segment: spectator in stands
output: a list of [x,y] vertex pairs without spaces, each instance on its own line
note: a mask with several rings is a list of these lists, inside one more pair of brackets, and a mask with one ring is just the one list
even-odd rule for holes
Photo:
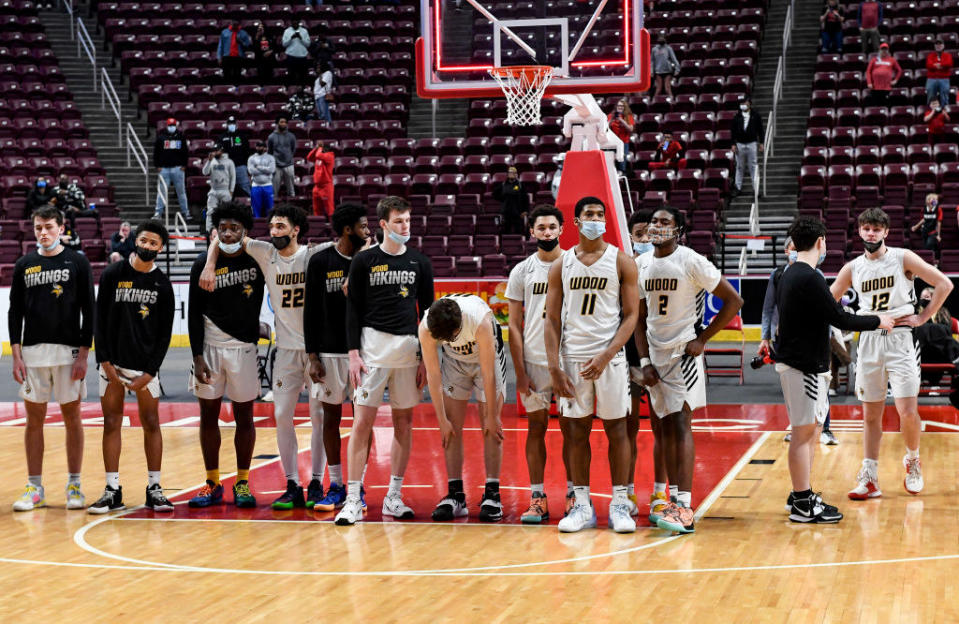
[[938,258],[941,241],[942,209],[939,203],[939,199],[936,193],[927,194],[921,218],[916,224],[911,227],[911,232],[920,231],[923,239],[925,249],[932,251]]
[[554,162],[558,165],[551,182],[551,193],[555,201],[558,196],[565,159],[565,153],[561,153],[554,156]]
[[946,132],[946,124],[950,121],[950,117],[945,108],[938,99],[933,99],[929,104],[929,109],[925,114],[923,119],[928,125],[929,140],[932,145],[942,140]]
[[502,233],[523,235],[528,238],[528,233],[525,228],[526,217],[529,209],[529,199],[528,194],[518,179],[518,173],[515,167],[509,166],[506,180],[493,186],[493,198],[503,203],[501,214],[502,220]]
[[837,0],[828,0],[823,14],[820,18],[821,28],[822,53],[837,53],[841,54],[843,51],[843,29],[844,11],[838,4]]
[[24,218],[26,218],[39,208],[53,201],[56,195],[55,191],[44,177],[39,177],[36,181],[34,186],[28,193],[26,199],[26,208]]
[[227,132],[219,138],[219,144],[228,155],[235,166],[236,174],[236,185],[249,197],[251,188],[246,164],[250,155],[249,143],[245,133],[238,131],[237,120],[233,115],[227,119]]
[[680,64],[672,48],[668,45],[664,34],[659,34],[657,38],[656,44],[651,51],[651,56],[652,70],[655,77],[655,83],[654,98],[660,95],[664,89],[668,97],[672,98],[671,82],[673,75],[678,76],[680,71]]
[[874,0],[867,0],[860,3],[857,18],[860,28],[862,52],[868,54],[872,53],[878,50],[880,42],[879,27],[883,18],[883,8],[882,3]]
[[61,233],[60,240],[64,247],[83,254],[81,241],[80,237],[75,228],[75,224],[68,219],[65,219],[63,226],[63,232]]
[[927,97],[927,103],[930,103],[937,98],[943,108],[949,104],[950,78],[953,65],[953,59],[950,53],[944,51],[944,41],[940,38],[936,38],[934,45],[934,51],[928,54],[926,60],[927,79],[926,83]]
[[313,88],[313,93],[317,118],[330,122],[331,118],[329,104],[334,98],[332,91],[333,89],[333,77],[332,68],[329,62],[324,60],[318,63],[317,72],[317,76]]
[[[944,304],[929,321],[931,322],[944,325],[951,330],[952,326],[952,315]],[[920,310],[932,301],[935,288],[931,286],[927,286],[920,292],[919,303]]]
[[742,191],[743,174],[748,171],[750,175],[754,191],[758,192],[758,155],[763,152],[764,133],[762,121],[760,115],[751,108],[751,99],[745,95],[740,101],[740,110],[733,119],[731,131],[733,143],[733,151],[736,156],[736,170],[735,174],[733,196],[739,195]]
[[616,165],[620,172],[625,173],[629,151],[631,135],[634,129],[635,120],[632,112],[625,98],[618,100],[613,111],[608,115],[609,127],[618,138],[623,142],[624,150],[623,152],[624,158],[622,162],[617,162]]
[[235,84],[239,82],[245,55],[252,45],[252,41],[248,33],[240,27],[239,20],[233,19],[229,25],[221,31],[217,51],[217,61],[223,71],[223,79],[226,84]]
[[202,174],[208,176],[209,188],[206,209],[206,231],[212,230],[212,214],[215,208],[222,202],[228,202],[232,200],[236,182],[235,164],[221,145],[217,145],[209,155],[202,169]]
[[125,221],[120,224],[118,231],[113,234],[110,241],[111,245],[109,259],[110,262],[116,262],[122,260],[126,260],[135,249],[135,243],[134,239],[131,235],[131,224]]
[[309,86],[301,86],[290,98],[287,105],[287,113],[291,119],[306,121],[315,118],[315,103]]
[[274,157],[267,152],[267,144],[261,141],[256,144],[256,153],[248,158],[247,162],[248,172],[252,181],[251,206],[254,217],[258,218],[267,216],[273,207],[274,199],[273,178],[276,171],[276,163]]
[[290,26],[284,31],[281,41],[286,57],[288,85],[306,85],[309,66],[308,54],[310,43],[309,32],[302,26],[299,18],[295,18]]
[[[953,337],[952,330],[952,317],[944,304],[930,320],[913,330],[915,340],[918,341],[921,364],[952,364],[959,369],[959,345]],[[926,369],[921,372],[922,382],[934,385],[941,385],[944,372]],[[951,388],[949,399],[953,406],[959,409],[959,371],[954,371],[952,375]],[[934,287],[925,287],[920,296],[919,305],[920,311],[933,300]]]
[[307,154],[307,160],[314,164],[312,200],[313,214],[317,216],[325,214],[330,219],[334,209],[333,171],[335,156],[333,152],[324,150],[324,145],[322,141],[317,141],[315,147]]
[[649,170],[666,169],[679,169],[685,167],[685,159],[682,158],[683,146],[679,141],[674,139],[672,131],[664,131],[663,137],[654,154],[654,160],[648,163]]
[[58,184],[54,189],[55,196],[52,201],[57,207],[64,214],[65,218],[75,225],[75,218],[79,216],[88,216],[95,217],[97,213],[88,209],[85,202],[85,195],[82,189],[74,182],[71,183],[67,175],[63,174],[59,177]]
[[262,23],[257,22],[255,25],[255,34],[253,38],[252,44],[257,72],[257,80],[262,85],[273,80],[274,69],[276,65],[276,55],[272,39],[268,36]]
[[168,204],[169,188],[172,186],[176,193],[180,210],[187,223],[191,220],[188,204],[185,183],[185,170],[188,163],[189,154],[187,141],[177,127],[177,121],[173,118],[167,118],[166,123],[166,132],[158,132],[154,147],[154,162],[159,172],[159,176],[166,182],[168,191],[165,198],[158,193],[153,219],[161,219]]
[[293,197],[295,193],[294,184],[294,168],[293,161],[296,148],[296,137],[288,130],[286,117],[281,117],[277,119],[276,129],[269,136],[267,142],[267,151],[275,158],[275,169],[273,185],[277,196],[281,188],[285,189],[287,197]]
[[316,37],[310,49],[310,53],[316,63],[319,64],[325,61],[331,64],[332,68],[333,57],[335,50],[328,38],[324,37]]
[[902,75],[902,69],[890,52],[888,43],[884,42],[879,45],[878,55],[871,58],[866,73],[867,86],[870,90],[868,101],[870,106],[885,106],[889,94]]

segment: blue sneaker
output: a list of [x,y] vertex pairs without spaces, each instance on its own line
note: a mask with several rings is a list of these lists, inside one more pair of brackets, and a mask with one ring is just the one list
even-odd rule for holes
[[361,487],[360,496],[361,508],[364,513],[368,510],[367,504],[365,498],[365,487],[364,489],[362,485]]
[[317,501],[313,508],[316,511],[330,511],[341,508],[345,504],[346,496],[346,488],[341,484],[332,483],[326,494],[321,500]]
[[223,493],[224,489],[222,484],[215,484],[211,481],[207,479],[206,483],[200,490],[196,496],[190,499],[189,503],[189,507],[196,508],[202,508],[217,504],[221,504],[223,499]]

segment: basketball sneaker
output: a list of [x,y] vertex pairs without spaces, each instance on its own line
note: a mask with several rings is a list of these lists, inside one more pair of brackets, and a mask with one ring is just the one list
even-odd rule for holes
[[362,512],[365,513],[368,511],[368,506],[366,502],[365,495],[365,488],[361,485],[360,494],[360,504]]
[[638,516],[639,514],[638,499],[635,493],[627,495],[628,504],[629,508],[629,512],[631,516]]
[[330,511],[341,508],[344,504],[347,496],[345,487],[342,484],[332,483],[325,496],[317,502],[312,508],[316,511]]
[[[171,512],[175,509],[173,505],[165,496],[159,483],[146,487],[146,499],[145,506],[156,512]],[[222,497],[222,486],[221,488],[221,499]]]
[[391,516],[398,519],[410,519],[414,518],[414,513],[412,509],[404,503],[400,493],[388,493],[384,499],[382,507],[382,516]]
[[499,522],[503,517],[503,507],[498,489],[494,489],[488,486],[485,489],[483,498],[480,505],[480,511],[479,518],[481,522]]
[[785,511],[789,512],[792,508],[793,503],[795,499],[795,494],[791,491],[789,492],[785,506]]
[[920,459],[917,457],[914,459],[910,460],[907,453],[903,458],[903,464],[906,470],[906,475],[904,479],[904,486],[907,492],[914,495],[918,495],[924,487],[924,480],[922,475]]
[[308,508],[314,508],[316,504],[324,498],[324,495],[322,483],[316,479],[312,479],[309,484],[307,490],[305,506]]
[[189,500],[188,506],[192,508],[202,508],[222,503],[223,497],[223,488],[222,484],[215,484],[211,481],[207,480],[195,497]]
[[432,513],[432,519],[439,522],[450,521],[458,517],[465,517],[469,515],[468,509],[466,505],[465,493],[459,492],[455,493],[449,493],[440,501],[435,509]]
[[361,500],[356,497],[352,497],[348,496],[342,508],[335,518],[335,524],[339,526],[352,526],[358,521],[362,519],[363,511]]
[[234,505],[239,508],[256,508],[256,500],[251,491],[248,481],[242,480],[237,482],[233,485]]
[[45,506],[45,494],[43,486],[36,487],[29,483],[22,494],[13,504],[13,511],[28,511],[36,508]]
[[841,514],[835,506],[829,505],[824,502],[820,493],[814,493],[807,497],[795,497],[791,508],[789,517],[790,521],[800,523],[821,523],[826,524],[837,523],[843,519],[843,514]]
[[575,504],[566,516],[558,522],[558,531],[566,533],[577,532],[587,528],[596,528],[596,519],[594,511],[591,505]]
[[524,524],[539,524],[547,522],[549,518],[547,498],[545,494],[536,493],[531,496],[531,502],[528,509],[521,515],[521,522]]
[[565,502],[564,517],[569,514],[571,510],[575,505],[575,493],[572,491],[568,491],[566,495]]
[[618,533],[633,533],[636,529],[636,524],[630,512],[630,505],[627,503],[611,503],[609,509],[609,519],[608,521],[609,527]]
[[278,510],[290,510],[294,508],[304,508],[306,504],[304,498],[303,488],[292,480],[288,480],[285,492],[272,503],[272,508]]
[[653,525],[656,525],[658,520],[662,515],[662,513],[668,503],[668,502],[665,492],[653,492],[650,496],[648,521]]
[[877,473],[864,467],[862,467],[857,475],[857,486],[848,492],[848,498],[854,500],[865,500],[873,498],[877,498],[881,496],[881,491],[879,487]]
[[657,526],[661,529],[683,534],[694,533],[694,512],[688,507],[683,506],[676,503],[670,502],[663,511],[662,515],[657,521]]
[[79,484],[71,483],[66,486],[66,508],[69,510],[85,508],[85,497],[80,488]]
[[831,430],[823,430],[820,435],[820,443],[827,446],[838,445],[838,440]]
[[113,511],[122,510],[126,508],[122,501],[122,485],[116,489],[106,486],[102,496],[87,509],[88,513],[93,514],[104,514]]

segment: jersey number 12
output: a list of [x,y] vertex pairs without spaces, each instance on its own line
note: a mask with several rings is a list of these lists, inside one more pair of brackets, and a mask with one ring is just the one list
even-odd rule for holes
[[890,293],[887,292],[883,293],[878,293],[873,295],[872,300],[872,307],[871,305],[873,311],[884,311],[888,310],[888,305],[890,297]]

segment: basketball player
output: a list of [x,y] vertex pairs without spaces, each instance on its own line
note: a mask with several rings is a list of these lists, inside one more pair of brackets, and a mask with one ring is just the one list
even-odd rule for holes
[[[531,486],[531,503],[521,517],[524,524],[537,524],[547,522],[549,517],[544,481],[546,458],[546,435],[553,390],[547,363],[544,341],[546,295],[550,265],[564,253],[559,245],[564,219],[562,212],[548,203],[535,206],[529,217],[530,231],[537,244],[537,251],[511,269],[505,294],[509,302],[509,346],[516,376],[517,390],[527,415],[528,429],[525,451]],[[567,479],[566,508],[567,513],[575,501],[569,462],[568,435],[564,435],[562,456]],[[566,428],[566,421],[560,418],[560,426]]]
[[546,309],[545,347],[553,389],[561,399],[561,417],[568,420],[570,464],[574,483],[575,505],[558,524],[561,532],[574,532],[597,525],[589,495],[589,476],[586,458],[594,413],[602,420],[608,441],[612,494],[609,510],[609,525],[616,532],[634,532],[636,525],[630,514],[627,486],[630,455],[626,423],[628,408],[628,369],[623,349],[636,324],[636,266],[626,254],[603,240],[606,222],[606,207],[599,198],[587,196],[577,202],[574,209],[575,224],[579,230],[579,244],[562,254],[549,270]]
[[189,507],[205,507],[223,502],[223,491],[219,470],[220,431],[219,416],[223,395],[229,395],[235,423],[234,443],[237,461],[237,479],[233,487],[234,503],[237,507],[256,507],[256,501],[249,487],[249,475],[256,434],[253,419],[253,402],[258,396],[257,344],[259,337],[259,319],[264,287],[263,273],[253,258],[242,252],[242,240],[254,225],[251,208],[235,202],[223,202],[211,213],[211,223],[217,233],[219,253],[216,263],[216,287],[211,294],[199,287],[199,279],[206,262],[206,256],[198,256],[191,270],[189,294],[188,327],[194,363],[188,383],[200,406],[200,441],[206,472],[206,483],[189,503]]
[[[649,390],[652,411],[660,423],[652,429],[663,450],[671,494],[675,487],[675,499],[666,504],[660,515],[650,514],[660,528],[681,533],[694,533],[694,515],[691,508],[691,495],[695,456],[691,424],[693,411],[706,405],[703,353],[706,342],[729,323],[742,307],[743,300],[715,266],[702,256],[678,242],[686,227],[682,212],[670,207],[663,207],[653,212],[647,232],[655,250],[637,258],[640,300],[635,337],[641,360],[642,383]],[[697,336],[697,328],[701,318],[697,303],[701,291],[711,292],[723,301],[722,308],[702,333]]]
[[47,403],[52,399],[59,403],[65,427],[68,474],[66,493],[66,509],[82,509],[86,505],[80,482],[84,437],[80,412],[80,401],[86,394],[85,379],[88,353],[92,343],[94,296],[92,271],[86,257],[62,245],[60,239],[63,232],[63,215],[57,208],[48,205],[37,209],[32,216],[38,249],[18,259],[15,265],[11,287],[8,326],[13,359],[13,378],[21,387],[19,395],[23,399],[27,418],[24,435],[27,463],[28,483],[23,493],[13,505],[14,511],[26,511],[46,505],[42,477],[44,446],[43,425],[46,417]]
[[[887,386],[891,386],[892,394],[899,416],[906,453],[902,460],[906,473],[903,485],[909,494],[919,495],[924,485],[919,458],[920,428],[917,397],[920,385],[919,351],[911,328],[924,324],[938,311],[953,288],[950,279],[907,249],[886,247],[885,241],[891,221],[882,209],[870,208],[858,217],[859,233],[866,251],[842,268],[830,289],[837,302],[851,286],[858,294],[860,314],[885,314],[897,319],[892,332],[873,331],[860,333],[856,373],[856,393],[864,409],[864,457],[856,485],[848,494],[853,501],[881,497],[878,480],[878,459]],[[916,299],[913,282],[916,276],[935,289],[933,299],[919,315],[915,314]]]
[[324,424],[324,444],[329,466],[330,484],[326,495],[313,506],[316,511],[329,511],[342,507],[346,498],[346,490],[342,472],[340,427],[342,408],[352,389],[349,384],[348,358],[345,332],[346,296],[343,288],[353,257],[364,245],[369,235],[366,211],[362,205],[346,203],[336,208],[332,215],[332,226],[338,238],[336,245],[325,248],[311,258],[306,271],[306,296],[303,314],[305,346],[310,362],[310,377],[313,382],[311,396],[322,401]]
[[[476,295],[454,294],[434,300],[419,326],[418,332],[430,393],[441,433],[448,478],[448,493],[437,506],[432,515],[434,521],[448,521],[468,515],[463,482],[463,445],[462,434],[468,401],[475,390],[482,425],[486,474],[485,490],[480,506],[480,521],[495,522],[503,518],[499,489],[503,434],[501,412],[505,397],[505,350],[500,327],[486,302]],[[438,351],[442,345],[443,359],[441,366]]]
[[168,231],[159,221],[151,220],[140,224],[135,235],[135,251],[128,258],[109,265],[102,273],[98,292],[95,330],[96,358],[100,366],[100,399],[104,422],[102,446],[107,485],[101,498],[88,508],[89,513],[102,514],[124,508],[119,476],[124,399],[127,390],[136,394],[148,469],[148,485],[146,489],[146,507],[158,512],[173,512],[173,506],[165,496],[160,484],[162,453],[162,441],[158,412],[158,401],[161,391],[157,374],[170,344],[174,313],[174,296],[170,280],[155,263],[156,256],[168,243]]
[[334,521],[339,525],[351,525],[362,518],[361,505],[362,478],[368,454],[372,427],[386,387],[389,391],[394,433],[391,455],[391,479],[381,513],[398,518],[412,518],[414,512],[402,501],[401,488],[410,453],[412,437],[412,410],[420,401],[422,388],[425,382],[425,368],[420,360],[417,333],[419,320],[433,302],[434,294],[432,265],[424,255],[406,246],[410,236],[410,205],[404,198],[389,196],[380,200],[376,209],[380,227],[385,234],[381,245],[357,253],[350,266],[346,321],[350,381],[356,389],[353,397],[354,421],[348,445],[349,477],[346,503]]
[[[303,309],[305,298],[305,276],[307,264],[312,255],[322,250],[323,246],[309,247],[298,244],[298,238],[306,233],[308,226],[306,215],[301,209],[291,205],[278,205],[270,213],[270,243],[243,237],[242,247],[257,263],[263,273],[275,316],[276,350],[273,379],[274,412],[278,448],[287,483],[285,492],[271,504],[274,509],[285,510],[312,506],[323,498],[322,475],[326,461],[323,440],[322,408],[319,400],[310,397],[309,408],[312,427],[311,448],[312,476],[305,501],[297,467],[298,445],[293,419],[300,392],[309,382],[309,362],[305,349],[303,330]],[[200,284],[203,288],[212,292],[214,268],[219,254],[219,245],[211,244]]]

